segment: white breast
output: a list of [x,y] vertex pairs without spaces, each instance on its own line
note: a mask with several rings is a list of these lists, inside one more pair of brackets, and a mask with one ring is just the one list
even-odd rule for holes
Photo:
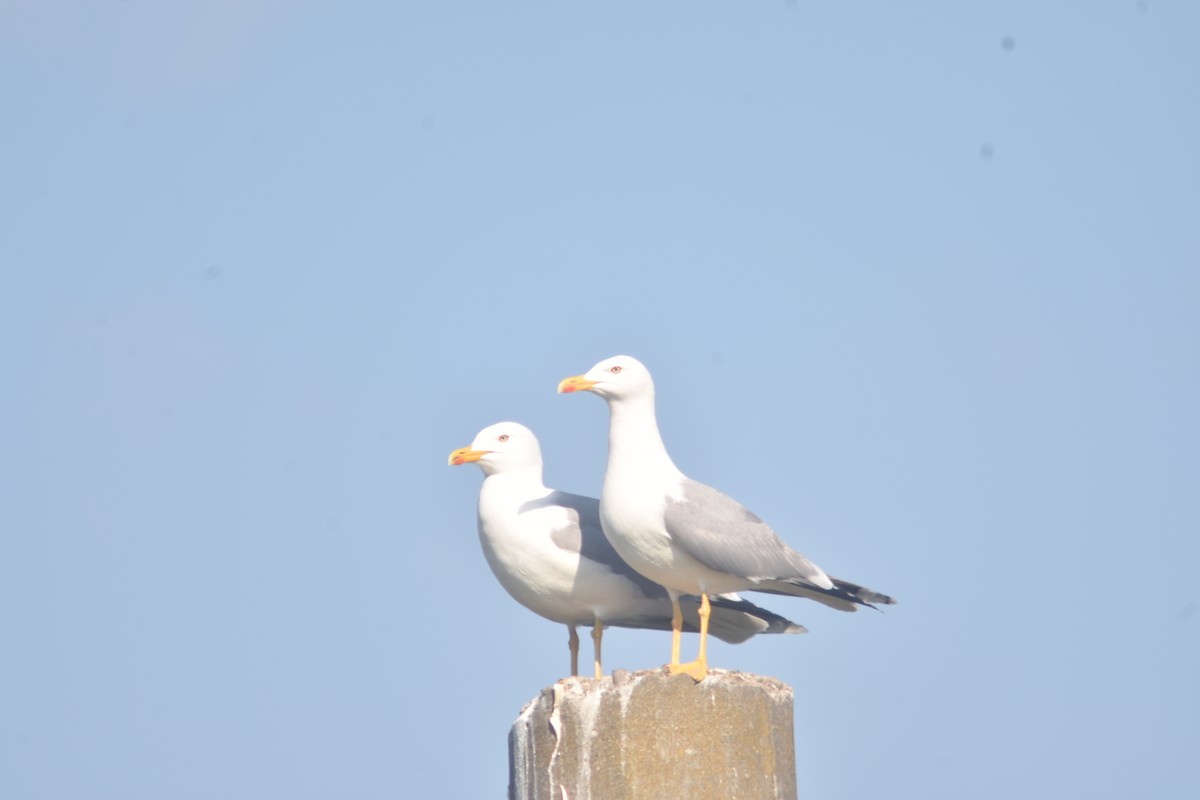
[[562,509],[557,516],[552,508],[542,509],[522,515],[518,512],[522,501],[509,499],[502,486],[496,486],[494,478],[487,481],[480,497],[479,522],[478,530],[482,549],[491,570],[505,590],[518,602],[541,616],[563,623],[590,623],[592,619],[590,610],[572,607],[567,603],[578,567],[578,557],[555,546],[550,536],[554,524],[566,521]]
[[534,506],[553,492],[539,485],[536,491],[497,479],[505,477],[498,475],[487,480],[480,496],[479,534],[485,557],[500,583],[514,599],[541,616],[567,624],[592,624],[595,619],[632,622],[644,617],[671,613],[663,598],[649,600],[631,580],[613,572],[607,565],[583,558],[573,550],[565,549],[554,542],[554,532],[575,524],[574,512],[559,505]]

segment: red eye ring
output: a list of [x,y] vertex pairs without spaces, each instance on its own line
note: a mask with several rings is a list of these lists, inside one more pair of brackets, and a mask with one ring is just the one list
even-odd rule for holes
[[622,367],[619,365],[615,365],[610,368],[610,372],[613,374],[618,374],[622,371]]
[[506,442],[509,438],[509,434],[502,434],[498,437],[498,441],[502,442]]

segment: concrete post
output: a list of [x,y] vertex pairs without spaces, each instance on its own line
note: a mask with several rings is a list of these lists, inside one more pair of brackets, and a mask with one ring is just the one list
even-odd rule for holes
[[792,800],[797,797],[793,729],[793,695],[790,687],[773,679],[746,673],[712,670],[700,684],[685,675],[669,676],[661,669],[634,673],[618,670],[605,679],[564,678],[524,706],[510,733],[510,800]]

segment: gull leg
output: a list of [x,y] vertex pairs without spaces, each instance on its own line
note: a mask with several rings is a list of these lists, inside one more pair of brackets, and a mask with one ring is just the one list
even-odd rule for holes
[[679,665],[679,660],[682,626],[682,614],[677,595],[673,593],[670,594],[673,609],[672,620],[672,645],[670,667],[673,668]]
[[578,675],[578,665],[579,639],[575,625],[568,625],[569,635],[568,643],[571,659],[571,669],[570,674],[573,676]]
[[674,663],[669,670],[672,675],[682,673],[688,675],[698,682],[704,679],[707,674],[706,642],[711,609],[707,593],[701,592],[701,605],[699,610],[700,624],[700,643],[698,657],[695,661],[684,664]]
[[594,674],[596,679],[603,678],[603,673],[601,663],[601,643],[603,627],[600,618],[596,617],[592,631],[592,637],[594,641]]

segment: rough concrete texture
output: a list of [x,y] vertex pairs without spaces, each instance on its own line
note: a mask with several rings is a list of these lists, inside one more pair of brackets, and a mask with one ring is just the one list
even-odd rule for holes
[[524,707],[510,732],[510,800],[792,800],[796,798],[792,688],[776,680],[752,674],[714,670],[700,684],[685,675],[668,676],[663,669],[633,673],[618,670],[605,679],[566,678],[548,688]]

